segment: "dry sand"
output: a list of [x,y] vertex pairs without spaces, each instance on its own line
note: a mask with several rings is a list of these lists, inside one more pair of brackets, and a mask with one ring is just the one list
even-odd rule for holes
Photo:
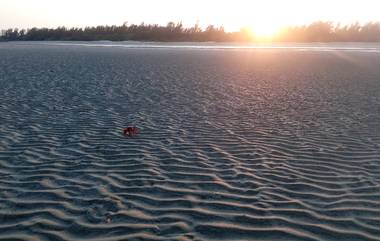
[[[282,49],[252,49],[132,48],[114,47],[0,43],[0,240],[123,240],[127,239],[182,240],[380,240],[380,53],[375,51],[322,51]],[[122,135],[122,128],[134,124],[142,130],[137,137],[127,138]]]

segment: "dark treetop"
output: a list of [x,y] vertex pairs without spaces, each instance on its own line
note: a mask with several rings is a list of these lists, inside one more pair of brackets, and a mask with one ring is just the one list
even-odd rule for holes
[[[260,38],[254,36],[246,27],[237,32],[226,32],[223,27],[216,27],[210,24],[207,28],[202,29],[197,25],[187,28],[180,23],[169,22],[166,26],[162,26],[155,24],[126,25],[126,23],[120,26],[103,26],[80,28],[71,28],[59,27],[54,29],[44,28],[34,28],[26,30],[13,29],[3,30],[0,39],[4,41],[41,41],[45,40],[62,41],[93,41],[100,40],[123,41],[129,40],[140,41],[194,41],[198,42],[205,41],[228,42],[237,41],[245,42],[250,41],[260,41]],[[271,37],[271,41],[287,42],[380,42],[380,22],[373,22],[362,25],[358,23],[343,26],[341,25],[335,25],[330,22],[315,22],[309,25],[290,27],[283,29],[275,35]]]

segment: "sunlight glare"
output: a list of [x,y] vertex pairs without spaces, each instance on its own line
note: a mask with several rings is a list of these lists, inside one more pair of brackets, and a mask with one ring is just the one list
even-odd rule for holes
[[265,38],[269,38],[274,36],[278,31],[280,26],[277,25],[272,23],[262,23],[258,24],[252,24],[250,27],[252,34],[257,37]]

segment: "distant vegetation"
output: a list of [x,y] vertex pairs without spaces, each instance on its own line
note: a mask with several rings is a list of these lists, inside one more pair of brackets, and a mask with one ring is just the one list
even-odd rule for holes
[[[124,24],[120,26],[103,26],[80,28],[71,28],[59,27],[54,29],[42,28],[34,28],[26,30],[12,29],[4,30],[0,36],[0,40],[7,41],[41,41],[45,40],[68,41],[93,41],[100,40],[123,41],[127,40],[142,41],[205,41],[228,42],[241,41],[239,42],[258,41],[263,40],[254,36],[249,30],[244,28],[237,32],[226,32],[223,27],[216,27],[210,24],[207,28],[202,29],[197,25],[187,28],[180,23],[169,22],[166,26],[147,24],[133,25]],[[270,38],[271,41],[280,42],[376,42],[380,42],[380,22],[368,23],[364,25],[357,23],[349,25],[335,25],[330,22],[315,22],[309,25],[299,26],[284,28],[275,35]]]

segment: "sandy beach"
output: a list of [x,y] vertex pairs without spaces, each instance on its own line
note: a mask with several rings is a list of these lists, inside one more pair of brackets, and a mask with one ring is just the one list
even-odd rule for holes
[[[61,44],[57,43],[22,43],[0,43],[0,240],[345,240],[380,240],[380,45],[347,47],[313,48],[302,45],[298,48],[214,48],[207,44],[202,48],[178,46],[171,48],[169,44],[131,47],[106,43]],[[133,137],[123,137],[122,130],[128,126],[138,126],[141,132]]]

